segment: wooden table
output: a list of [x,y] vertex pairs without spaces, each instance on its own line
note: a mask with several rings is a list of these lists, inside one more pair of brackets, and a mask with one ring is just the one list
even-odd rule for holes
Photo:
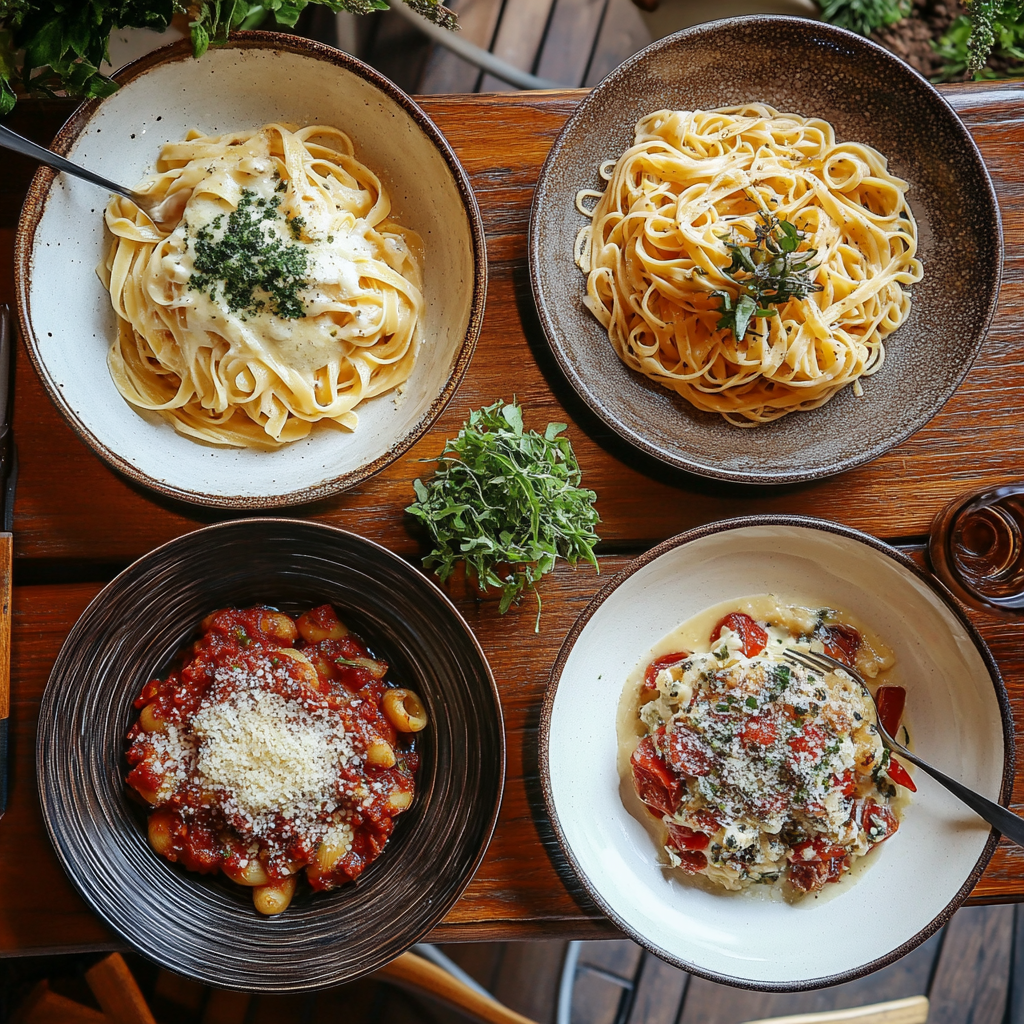
[[[919,556],[931,519],[948,501],[965,491],[1007,483],[1024,476],[1024,350],[1018,341],[1024,293],[1024,85],[971,84],[942,88],[980,145],[999,194],[1007,249],[999,314],[971,374],[944,409],[915,436],[876,462],[831,480],[796,487],[756,488],[716,484],[642,462],[592,419],[559,377],[536,325],[527,275],[525,232],[533,187],[551,142],[583,92],[431,97],[423,104],[458,152],[474,184],[486,224],[491,272],[486,321],[470,374],[432,431],[405,457],[365,485],[329,500],[290,512],[357,531],[414,560],[422,553],[401,510],[412,498],[411,483],[473,408],[514,394],[524,404],[528,425],[542,429],[550,420],[566,420],[587,484],[600,495],[602,575],[560,567],[543,584],[544,611],[540,634],[534,634],[532,601],[500,618],[496,604],[461,591],[452,595],[486,648],[501,690],[508,736],[507,782],[501,816],[486,859],[463,897],[432,935],[438,941],[550,937],[597,937],[615,933],[564,868],[545,815],[538,777],[537,737],[540,701],[554,656],[572,622],[603,583],[637,553],[686,528],[746,513],[787,512],[828,517],[904,546]],[[41,822],[35,785],[34,738],[39,699],[60,645],[85,604],[118,569],[160,543],[223,516],[163,501],[126,483],[82,445],[50,403],[23,351],[18,353],[15,428],[21,459],[14,530],[16,542],[11,735],[11,797],[0,831],[0,952],[9,954],[116,944],[113,936],[85,906],[57,863]],[[1013,704],[1018,733],[1024,730],[1024,652],[1021,623],[979,613],[972,616],[998,660]],[[971,898],[977,903],[1024,899],[1024,852],[1002,843]],[[13,301],[13,223],[9,217],[0,228],[0,300]],[[1015,807],[1024,811],[1024,784],[1017,783]]]

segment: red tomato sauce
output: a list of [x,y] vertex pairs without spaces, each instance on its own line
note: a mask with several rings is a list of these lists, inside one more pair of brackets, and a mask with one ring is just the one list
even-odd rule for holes
[[[202,635],[181,654],[178,667],[163,680],[148,681],[135,703],[141,714],[127,734],[128,783],[152,808],[168,838],[161,853],[195,872],[239,874],[255,860],[272,883],[304,869],[313,889],[329,889],[355,879],[382,852],[394,827],[394,818],[410,805],[419,758],[409,733],[398,733],[381,705],[390,684],[387,663],[375,659],[363,641],[340,625],[332,607],[322,606],[296,619],[265,607],[220,610],[204,620]],[[257,818],[240,807],[238,794],[213,786],[200,766],[204,741],[192,733],[202,711],[213,707],[254,706],[267,699],[293,716],[288,721],[314,721],[325,742],[341,745],[351,753],[334,764],[328,799],[321,805],[309,800],[299,816],[269,810]],[[325,838],[339,827],[351,831],[345,854],[329,862],[318,853]],[[375,763],[368,753],[371,747],[394,753],[392,764]],[[197,742],[200,753],[174,759],[171,754]],[[309,631],[335,635],[319,640],[304,639],[298,630]],[[305,661],[288,656],[287,650],[300,651]]]

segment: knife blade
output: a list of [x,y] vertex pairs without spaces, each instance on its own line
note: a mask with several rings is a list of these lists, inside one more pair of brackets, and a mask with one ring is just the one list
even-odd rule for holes
[[0,304],[0,494],[3,502],[2,517],[3,530],[0,534],[0,817],[6,811],[8,792],[8,730],[10,706],[10,664],[13,537],[11,530],[13,522],[14,490],[17,472],[17,456],[11,426],[13,364],[13,343],[10,312],[6,305]]

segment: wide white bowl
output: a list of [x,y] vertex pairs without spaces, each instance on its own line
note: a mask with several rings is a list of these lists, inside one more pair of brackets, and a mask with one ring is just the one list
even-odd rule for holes
[[1007,803],[1013,777],[1012,725],[1005,690],[990,652],[966,619],[904,555],[871,537],[832,523],[799,517],[756,517],[715,524],[671,539],[639,559],[605,587],[574,625],[554,666],[542,716],[541,769],[548,809],[562,848],[585,887],[608,916],[628,935],[669,962],[710,979],[746,987],[792,990],[837,984],[891,963],[933,933],[969,895],[997,842],[989,826],[921,771],[916,776],[918,788],[896,835],[871,855],[874,862],[829,894],[792,903],[753,893],[712,893],[661,867],[650,832],[625,808],[616,763],[616,712],[626,677],[656,641],[698,612],[725,600],[763,593],[814,607],[824,605],[850,612],[882,637],[895,653],[919,755],[989,798]]
[[182,139],[190,127],[210,134],[274,122],[331,124],[351,134],[358,158],[380,175],[391,195],[395,217],[423,237],[426,305],[422,346],[416,366],[400,396],[386,394],[359,406],[359,427],[352,433],[321,424],[307,438],[272,452],[212,447],[184,438],[156,414],[142,415],[121,397],[109,376],[105,357],[116,332],[116,317],[95,270],[110,244],[102,216],[108,195],[89,183],[41,168],[34,178],[23,211],[16,242],[16,277],[21,328],[35,365],[49,393],[76,433],[111,465],[138,482],[176,498],[217,507],[264,508],[314,500],[361,482],[405,452],[442,411],[466,372],[481,327],[486,289],[486,248],[480,214],[466,174],[438,129],[408,96],[368,66],[336,49],[292,36],[261,32],[241,34],[195,61],[187,40],[162,48],[114,75],[122,87],[108,99],[83,104],[58,135],[53,149],[129,188],[151,170],[163,142]]

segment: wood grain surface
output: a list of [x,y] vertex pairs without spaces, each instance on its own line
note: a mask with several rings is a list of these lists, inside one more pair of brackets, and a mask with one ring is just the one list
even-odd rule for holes
[[[945,86],[943,92],[970,128],[990,169],[1002,207],[1006,254],[1000,311],[979,359],[957,394],[926,428],[882,459],[841,477],[797,487],[760,489],[711,483],[645,463],[590,419],[556,373],[537,328],[526,273],[525,231],[533,187],[550,144],[582,92],[432,97],[423,104],[452,143],[471,176],[487,226],[491,277],[484,331],[466,381],[434,428],[406,457],[366,484],[337,498],[288,512],[345,526],[415,559],[423,549],[402,510],[412,497],[411,482],[431,469],[418,460],[434,457],[472,409],[500,397],[521,399],[529,427],[565,419],[588,485],[600,494],[602,575],[560,567],[543,585],[544,609],[540,634],[532,632],[534,609],[529,602],[501,618],[494,603],[460,591],[452,596],[482,641],[500,685],[509,737],[506,793],[498,828],[484,864],[465,895],[433,935],[438,940],[555,936],[595,937],[615,934],[565,870],[544,813],[537,773],[539,703],[553,659],[569,627],[604,581],[633,555],[684,529],[732,516],[762,512],[800,513],[831,518],[895,542],[921,544],[932,519],[948,501],[967,491],[1018,480],[1024,471],[1024,352],[1019,343],[1019,316],[1024,297],[1024,172],[1019,156],[1024,134],[1024,86],[1017,84]],[[10,801],[0,831],[0,954],[43,948],[113,945],[115,939],[80,901],[51,851],[41,820],[35,788],[34,738],[39,699],[57,652],[80,611],[117,568],[176,535],[224,516],[167,503],[125,482],[83,446],[53,409],[22,350],[16,372],[15,428],[21,463],[16,509]],[[1014,709],[1018,736],[1024,728],[1024,654],[1020,623],[981,614],[973,616],[1001,666]],[[1024,900],[1024,853],[1003,843],[974,893],[974,901]],[[13,224],[0,220],[0,301],[13,302]],[[1024,810],[1024,784],[1015,793],[1017,810]]]

